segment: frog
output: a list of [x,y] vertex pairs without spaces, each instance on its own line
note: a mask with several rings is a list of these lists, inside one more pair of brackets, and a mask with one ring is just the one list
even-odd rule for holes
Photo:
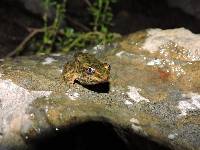
[[71,84],[69,85],[74,85],[78,80],[78,83],[85,85],[94,85],[102,83],[108,82],[110,75],[110,70],[111,68],[109,64],[104,62],[102,62],[95,57],[95,55],[87,53],[80,52],[76,52],[78,53],[75,53],[73,59],[64,64],[63,73],[62,71],[63,78],[65,82]]

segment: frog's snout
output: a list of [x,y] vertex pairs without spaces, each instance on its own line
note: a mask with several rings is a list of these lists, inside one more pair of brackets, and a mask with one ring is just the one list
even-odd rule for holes
[[109,64],[105,63],[104,64],[104,68],[108,70],[112,69],[111,68],[111,66]]

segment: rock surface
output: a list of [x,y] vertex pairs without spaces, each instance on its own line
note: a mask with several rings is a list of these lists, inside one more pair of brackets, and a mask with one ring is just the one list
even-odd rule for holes
[[[147,140],[152,140],[167,146],[173,149],[178,149],[200,150],[200,63],[200,47],[198,43],[200,36],[196,35],[185,29],[181,28],[171,30],[151,29],[135,33],[130,35],[115,45],[105,46],[97,46],[92,49],[84,51],[96,54],[96,57],[111,64],[111,76],[109,84],[104,84],[92,86],[83,86],[76,83],[74,86],[69,86],[62,81],[61,74],[63,64],[73,56],[71,54],[64,56],[54,55],[39,57],[25,57],[2,61],[0,66],[0,149],[7,149],[21,147],[27,148],[29,142],[36,138],[45,135],[46,131],[59,132],[64,128],[72,125],[75,123],[81,123],[90,120],[104,122],[108,122],[113,125],[121,139],[126,143],[134,142],[133,138],[130,134],[128,139],[123,131],[125,128],[143,137]],[[145,144],[139,146],[145,148]]]
[[[24,8],[28,11],[34,14],[42,16],[45,14],[43,13],[46,13],[45,7],[44,5],[44,1],[38,0],[5,0],[5,2],[13,3],[14,5],[19,4],[20,4],[22,8]],[[52,7],[50,7],[48,11],[47,10],[47,16],[52,19],[55,17],[55,9]]]
[[183,10],[185,12],[199,19],[200,17],[200,9],[199,7],[200,3],[199,1],[187,0],[181,1],[183,0],[167,0],[167,2],[168,2],[170,6],[179,8]]

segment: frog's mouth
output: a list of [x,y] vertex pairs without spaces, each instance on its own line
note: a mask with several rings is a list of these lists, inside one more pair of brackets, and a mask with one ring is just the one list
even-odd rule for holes
[[103,78],[96,78],[98,77],[93,78],[95,77],[91,78],[90,82],[91,81],[90,83],[93,84],[98,84],[108,82],[109,78],[109,76],[107,76]]
[[103,83],[110,82],[108,81],[109,77],[106,77],[104,78],[99,79],[101,78],[89,78],[86,80],[79,79],[75,81],[77,81],[77,82],[83,85],[95,85]]

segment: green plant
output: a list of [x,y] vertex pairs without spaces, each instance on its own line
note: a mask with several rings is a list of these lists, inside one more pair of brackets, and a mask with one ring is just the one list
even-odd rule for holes
[[[50,0],[43,0],[44,5],[45,9],[45,13],[43,17],[44,23],[44,34],[42,40],[42,44],[40,45],[39,50],[38,52],[40,53],[44,52],[45,53],[49,53],[51,52],[56,41],[56,38],[57,34],[59,31],[62,20],[64,19],[65,7],[67,1],[65,0],[61,3],[57,3],[56,1]],[[50,7],[55,7],[56,9],[55,20],[54,18],[53,22],[51,26],[48,26],[48,14]]]
[[93,25],[93,30],[96,31],[104,32],[104,33],[108,32],[108,28],[111,24],[111,23],[113,16],[112,11],[110,6],[111,4],[116,2],[116,0],[96,0],[92,5],[91,3],[88,9],[90,13],[93,17],[93,21],[91,23],[92,27]]
[[[89,12],[90,16],[87,17],[92,18],[90,22],[91,26],[87,27],[79,23],[82,26],[87,29],[87,32],[82,32],[75,30],[73,26],[61,26],[62,22],[66,20],[66,10],[67,0],[62,0],[59,2],[56,0],[43,0],[44,7],[46,11],[45,12],[43,17],[44,25],[43,27],[38,29],[34,29],[24,40],[9,56],[13,55],[18,54],[23,51],[24,48],[27,43],[30,43],[32,48],[36,49],[35,53],[39,54],[43,53],[47,54],[56,51],[65,53],[71,50],[78,48],[84,48],[87,46],[97,44],[103,44],[111,42],[115,39],[119,37],[119,34],[109,32],[109,28],[112,24],[112,20],[113,16],[111,9],[111,5],[117,1],[115,0],[96,0],[92,3],[88,0],[84,0],[88,5],[87,11]],[[53,21],[49,21],[48,16],[49,9],[53,7],[55,10],[55,17]]]

